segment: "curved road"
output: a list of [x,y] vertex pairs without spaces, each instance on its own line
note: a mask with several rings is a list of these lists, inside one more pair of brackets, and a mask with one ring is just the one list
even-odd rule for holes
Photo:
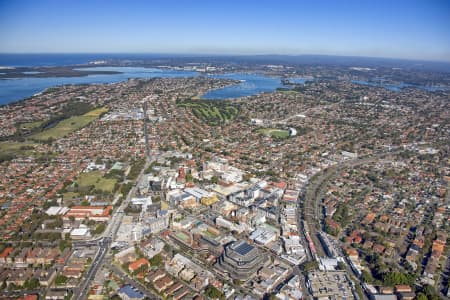
[[318,232],[322,230],[323,227],[322,222],[323,215],[322,210],[322,199],[325,192],[327,182],[333,178],[338,172],[349,167],[354,167],[365,164],[378,161],[387,156],[399,153],[400,151],[394,152],[383,152],[366,157],[348,160],[328,168],[318,173],[309,181],[304,194],[303,218],[308,226],[310,236],[316,249],[318,257],[324,257],[326,254],[318,237]]

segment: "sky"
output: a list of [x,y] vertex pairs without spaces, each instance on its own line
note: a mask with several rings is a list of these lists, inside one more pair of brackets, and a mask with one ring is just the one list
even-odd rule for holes
[[450,1],[446,0],[277,0],[268,1],[264,0],[148,0],[121,1],[105,0],[12,0],[0,0],[0,53],[155,53],[188,54],[285,54],[293,55],[310,54],[402,58],[440,61],[450,61]]

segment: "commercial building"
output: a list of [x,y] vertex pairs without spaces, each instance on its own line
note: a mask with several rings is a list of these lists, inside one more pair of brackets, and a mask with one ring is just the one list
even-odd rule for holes
[[113,208],[112,206],[105,206],[107,207],[99,206],[74,206],[64,215],[63,219],[70,219],[71,216],[76,220],[82,220],[87,219],[95,221],[108,221],[110,218],[110,214]]
[[172,275],[180,278],[187,282],[190,288],[194,290],[199,291],[206,287],[214,279],[214,275],[209,271],[208,271],[181,254],[177,253],[170,262],[166,263],[165,266],[166,271]]
[[247,280],[252,276],[262,267],[270,261],[266,253],[242,240],[228,245],[219,260],[219,266],[224,270],[229,273],[232,278],[242,280]]
[[252,233],[249,238],[253,240],[257,243],[262,245],[266,245],[270,243],[275,241],[277,238],[277,233],[272,230],[265,228],[261,227],[252,232]]
[[87,238],[91,237],[90,231],[89,228],[75,228],[77,229],[73,229],[70,233],[70,237],[75,240],[83,239],[87,239]]
[[344,299],[349,300],[354,298],[351,286],[351,282],[347,275],[345,271],[314,271],[309,273],[308,274],[308,278],[306,283],[308,288],[314,299]]
[[69,208],[67,207],[52,206],[47,209],[46,214],[52,216],[58,215],[62,215],[66,214],[69,210]]

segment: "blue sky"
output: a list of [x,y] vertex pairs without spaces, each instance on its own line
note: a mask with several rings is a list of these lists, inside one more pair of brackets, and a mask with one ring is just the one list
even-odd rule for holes
[[110,1],[102,0],[42,0],[36,1],[0,0],[0,53],[187,53],[210,54],[314,54],[367,56],[450,61],[450,0],[339,0],[290,1],[198,0]]

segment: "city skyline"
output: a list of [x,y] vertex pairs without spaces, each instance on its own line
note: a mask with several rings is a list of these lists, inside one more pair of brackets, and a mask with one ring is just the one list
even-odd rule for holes
[[122,2],[87,1],[69,2],[47,1],[36,3],[29,1],[0,2],[0,53],[161,53],[184,54],[234,55],[273,54],[302,55],[306,54],[350,56],[381,57],[441,61],[450,61],[450,4],[446,1],[397,1],[393,3],[386,1],[347,1],[337,3],[333,1],[286,1],[281,4],[271,1],[245,2],[229,1],[224,3],[203,1],[151,1],[136,1],[126,5]]

